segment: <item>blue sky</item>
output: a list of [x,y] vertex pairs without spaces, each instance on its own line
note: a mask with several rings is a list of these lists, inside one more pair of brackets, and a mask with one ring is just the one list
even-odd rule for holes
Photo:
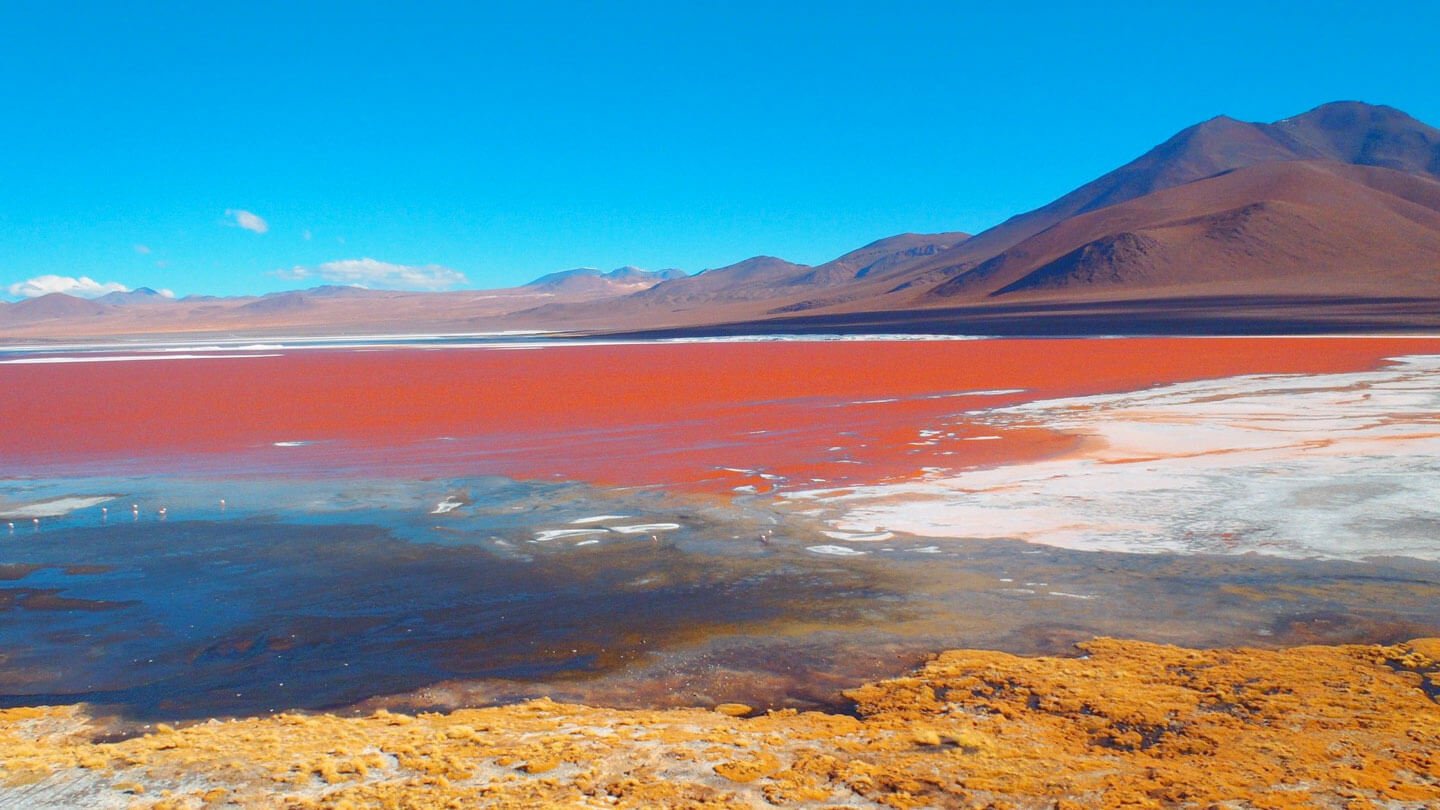
[[6,1],[0,4],[0,290],[46,274],[193,293],[250,294],[341,280],[381,286],[505,286],[574,266],[717,267],[760,253],[816,264],[873,239],[903,231],[977,230],[1045,202],[1140,153],[1187,125],[1223,113],[1247,120],[1275,120],[1339,98],[1386,103],[1439,125],[1440,4],[1307,3],[672,3],[455,4],[273,3],[74,4]]

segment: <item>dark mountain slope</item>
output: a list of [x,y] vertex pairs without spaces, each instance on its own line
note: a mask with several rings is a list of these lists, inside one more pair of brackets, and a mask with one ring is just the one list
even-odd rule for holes
[[1306,293],[1440,293],[1440,182],[1387,169],[1314,161],[1259,164],[1067,219],[932,289],[927,298],[948,302],[1025,294],[1131,297],[1150,295],[1163,288],[1169,293],[1225,290],[1234,294],[1275,295]]
[[934,286],[1067,219],[1237,169],[1274,162],[1321,160],[1380,167],[1440,179],[1440,131],[1393,108],[1354,102],[1334,102],[1273,124],[1241,122],[1223,115],[1187,128],[1133,161],[1082,186],[1040,208],[1012,218],[915,267],[901,284],[914,291]]

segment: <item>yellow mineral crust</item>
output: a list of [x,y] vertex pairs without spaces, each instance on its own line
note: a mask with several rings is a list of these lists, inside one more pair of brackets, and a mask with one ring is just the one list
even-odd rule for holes
[[698,807],[1255,808],[1440,808],[1440,706],[1431,698],[1440,643],[1432,639],[1391,646],[1300,647],[1281,651],[1190,649],[1100,638],[1081,646],[1078,658],[1027,658],[987,651],[947,651],[910,675],[851,690],[860,717],[784,710],[747,718],[709,709],[629,711],[532,701],[521,705],[410,716],[380,712],[362,719],[298,714],[168,728],[118,743],[92,743],[83,707],[25,708],[0,712],[0,806],[384,808],[553,807]]

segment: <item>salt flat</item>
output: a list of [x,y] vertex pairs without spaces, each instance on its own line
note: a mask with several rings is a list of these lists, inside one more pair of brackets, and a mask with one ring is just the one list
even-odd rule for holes
[[1042,427],[1082,437],[1081,449],[1060,458],[929,475],[918,481],[858,487],[841,492],[814,490],[790,494],[793,499],[818,502],[839,511],[830,523],[839,531],[899,531],[927,537],[1010,538],[1077,549],[1137,552],[1248,553],[1357,559],[1385,555],[1440,560],[1440,355],[1404,356],[1385,368],[1365,372],[1307,375],[1251,375],[1165,385],[1134,392],[1046,400],[969,413],[966,418],[1010,429],[1020,426]]

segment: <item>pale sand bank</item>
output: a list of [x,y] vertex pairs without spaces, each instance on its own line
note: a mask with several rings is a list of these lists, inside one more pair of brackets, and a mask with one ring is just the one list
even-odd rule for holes
[[1168,385],[1135,392],[1042,401],[972,413],[967,417],[1003,427],[1034,425],[1086,438],[1080,451],[1058,459],[932,474],[918,481],[796,493],[787,497],[835,509],[831,524],[837,532],[898,531],[926,537],[1010,538],[1082,550],[1232,554],[1251,552],[1296,557],[1362,558],[1393,555],[1440,561],[1440,356],[1411,356],[1377,371],[1341,374],[1244,376]]

